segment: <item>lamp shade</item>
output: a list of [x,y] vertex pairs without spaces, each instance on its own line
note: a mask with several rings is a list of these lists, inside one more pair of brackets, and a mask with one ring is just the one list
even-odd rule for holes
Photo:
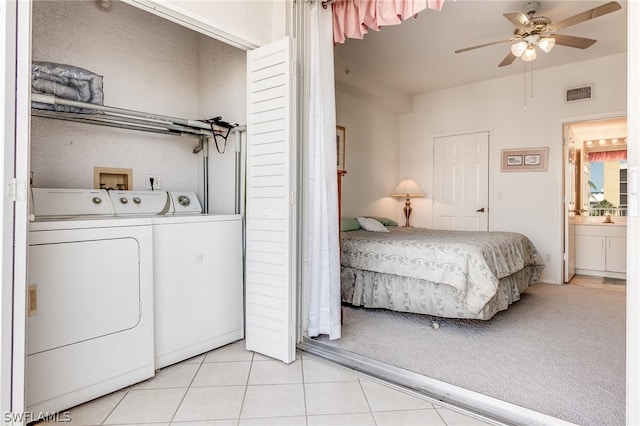
[[396,197],[412,198],[415,197],[423,197],[424,195],[423,191],[419,187],[415,181],[411,180],[402,180],[397,186],[392,193],[391,196]]
[[522,59],[527,62],[532,61],[537,58],[537,54],[535,50],[535,46],[532,45],[526,49],[522,56]]
[[519,41],[519,42],[512,45],[511,47],[511,51],[513,55],[520,58],[527,48],[528,44],[524,41]]
[[542,39],[538,42],[537,46],[546,53],[550,52],[554,46],[555,44],[555,38],[551,37],[546,37]]

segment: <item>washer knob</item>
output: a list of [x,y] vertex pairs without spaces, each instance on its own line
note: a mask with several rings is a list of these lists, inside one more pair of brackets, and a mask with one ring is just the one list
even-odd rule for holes
[[102,199],[101,198],[96,196],[92,198],[92,202],[97,205],[101,204],[102,203]]
[[126,197],[122,197],[118,200],[122,203],[120,204],[126,204],[128,203],[128,199]]
[[190,199],[189,197],[185,195],[182,195],[178,197],[178,201],[180,205],[186,207],[190,205]]
[[138,205],[139,204],[141,203],[141,199],[138,197],[134,197],[133,200],[134,204]]

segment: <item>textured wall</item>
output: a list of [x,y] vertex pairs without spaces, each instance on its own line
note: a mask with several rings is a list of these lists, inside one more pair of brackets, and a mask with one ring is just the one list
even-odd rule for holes
[[197,52],[198,35],[194,32],[125,4],[113,1],[111,11],[103,12],[90,1],[36,1],[33,5],[33,60],[74,64],[104,76],[105,104],[134,109],[180,116],[191,116],[197,112]]
[[[202,89],[199,98],[198,106],[199,116],[205,118],[220,116],[226,121],[231,123],[246,124],[246,52],[204,36],[200,36],[198,47],[199,68],[198,85]],[[235,191],[234,182],[230,177],[234,176],[235,164],[235,152],[236,140],[235,135],[229,135],[226,144],[219,138],[218,148],[224,153],[220,153],[214,144],[210,142],[210,194],[211,212],[216,213],[228,213],[234,211]]]
[[[33,60],[66,63],[85,68],[104,76],[105,105],[186,118],[203,118],[235,112],[233,120],[244,122],[245,52],[207,38],[180,26],[123,3],[113,1],[111,11],[103,12],[89,1],[35,1],[33,7]],[[162,175],[163,189],[197,190],[202,196],[202,156],[191,154],[198,139],[185,136],[168,136],[79,124],[34,117],[32,121],[31,165],[35,187],[93,187],[93,166],[133,168],[134,189],[144,189],[146,173]],[[216,178],[211,193],[223,193],[221,212],[229,212],[233,205],[233,193],[227,195],[225,190],[216,190],[215,185],[227,184]],[[227,79],[238,74],[242,79]],[[216,99],[211,106],[208,99]],[[230,174],[226,179],[234,182]]]

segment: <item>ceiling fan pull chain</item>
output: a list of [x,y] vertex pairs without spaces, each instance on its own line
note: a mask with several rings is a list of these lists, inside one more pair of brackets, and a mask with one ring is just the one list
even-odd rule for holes
[[530,66],[530,97],[533,98],[533,63],[531,63]]
[[524,62],[523,60],[524,67],[523,78],[524,76],[523,83],[523,94],[524,104],[524,108],[526,111],[527,103],[527,92],[526,94],[527,82],[526,74],[527,68],[527,62]]

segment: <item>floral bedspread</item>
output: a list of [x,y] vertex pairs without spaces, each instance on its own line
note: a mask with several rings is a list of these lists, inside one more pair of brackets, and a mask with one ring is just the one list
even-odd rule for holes
[[390,232],[370,232],[362,230],[341,233],[341,264],[346,267],[425,280],[452,286],[471,311],[479,312],[487,302],[497,293],[499,280],[521,270],[527,266],[533,266],[532,282],[537,281],[544,266],[541,257],[533,243],[523,234],[508,232],[479,232],[434,230],[423,228],[390,227]]

